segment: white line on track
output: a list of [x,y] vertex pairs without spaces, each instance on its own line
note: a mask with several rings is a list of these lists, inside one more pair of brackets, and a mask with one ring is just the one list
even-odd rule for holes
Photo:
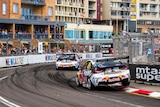
[[135,107],[145,107],[140,105],[139,105],[126,102],[114,99],[112,99],[104,97],[94,94],[95,95],[87,93],[87,95],[88,95],[100,98],[105,99],[109,101],[115,102],[127,105]]
[[3,76],[5,77],[0,78],[0,82],[1,81],[5,79],[9,77],[7,76]]
[[[0,97],[0,103],[1,103],[9,107],[20,107],[20,106],[13,103],[5,99],[1,96]],[[3,76],[5,77],[0,78],[0,82],[1,81],[5,79],[9,77],[7,76]]]
[[22,107],[20,106],[15,104],[7,100],[0,96],[0,102],[9,107]]

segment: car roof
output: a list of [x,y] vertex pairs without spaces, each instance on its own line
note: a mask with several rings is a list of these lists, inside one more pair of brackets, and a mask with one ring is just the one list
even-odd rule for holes
[[59,54],[55,54],[58,55],[76,55],[76,53],[57,53]]
[[129,59],[129,56],[123,56],[119,57],[109,56],[111,57],[107,57],[97,58],[89,59],[88,62],[89,60],[95,63],[96,62],[104,62],[118,60],[125,59]]

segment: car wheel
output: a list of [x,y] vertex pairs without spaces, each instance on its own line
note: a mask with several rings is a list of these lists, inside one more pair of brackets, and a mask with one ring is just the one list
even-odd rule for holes
[[58,70],[59,69],[56,65],[56,70]]
[[79,68],[79,66],[75,67],[75,70],[78,70]]
[[93,90],[95,88],[90,79],[88,79],[87,82],[87,87],[89,90]]
[[77,86],[81,86],[81,85],[77,76],[76,77],[76,84]]
[[129,86],[130,85],[130,81],[127,80],[129,79],[125,79],[122,81],[122,85],[125,86]]

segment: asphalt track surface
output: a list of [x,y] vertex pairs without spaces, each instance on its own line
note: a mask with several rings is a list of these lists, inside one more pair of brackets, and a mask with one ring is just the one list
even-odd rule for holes
[[40,64],[30,65],[19,67],[8,68],[0,69],[0,107],[159,107],[160,105],[160,100],[141,96],[134,95],[127,93],[122,89],[118,89],[110,87],[100,87],[94,90],[88,90],[88,89],[76,86],[75,79],[76,74],[77,70],[56,70],[55,68],[55,64],[53,63],[48,63],[44,64]]

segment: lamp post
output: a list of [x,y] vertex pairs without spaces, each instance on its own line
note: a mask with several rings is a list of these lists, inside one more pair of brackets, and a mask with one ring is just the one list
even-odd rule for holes
[[58,39],[57,44],[57,51],[59,49],[60,37],[60,27],[58,23],[56,28],[58,32],[58,38],[55,39]]

